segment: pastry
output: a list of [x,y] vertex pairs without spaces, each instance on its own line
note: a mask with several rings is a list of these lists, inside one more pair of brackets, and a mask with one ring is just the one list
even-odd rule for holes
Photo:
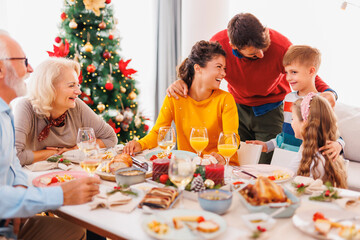
[[130,155],[123,153],[122,154],[116,155],[113,160],[109,161],[106,166],[106,172],[109,173],[115,174],[115,173],[118,169],[130,167],[132,166],[132,160],[130,156]]
[[331,226],[332,226],[330,221],[325,219],[317,219],[315,222],[315,230],[321,234],[322,235],[326,236],[329,232],[331,230]]
[[199,231],[207,233],[211,233],[219,230],[219,226],[216,222],[209,220],[205,220],[207,221],[203,221],[199,223],[196,229]]
[[151,208],[163,209],[167,209],[175,199],[177,197],[178,193],[175,189],[169,188],[152,188],[144,197],[142,201],[141,201],[139,205],[140,209],[143,205],[145,205]]

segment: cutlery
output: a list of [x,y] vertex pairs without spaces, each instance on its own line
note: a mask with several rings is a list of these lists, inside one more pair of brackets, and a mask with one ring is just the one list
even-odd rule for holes
[[360,220],[360,216],[352,216],[354,217],[341,218],[333,221],[335,222],[350,221],[354,220],[355,221]]
[[198,238],[196,239],[205,239],[205,238],[201,233],[197,231],[195,227],[194,227],[190,224],[185,222],[185,224],[192,234]]
[[258,178],[254,175],[244,170],[240,170],[241,172],[256,179]]
[[144,162],[141,161],[137,159],[132,156],[131,157],[132,159],[134,164],[139,167],[145,169],[147,171],[149,170],[149,166],[148,163]]

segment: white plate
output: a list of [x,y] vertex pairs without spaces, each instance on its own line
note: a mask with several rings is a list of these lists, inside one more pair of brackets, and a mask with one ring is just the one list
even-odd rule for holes
[[72,150],[65,152],[62,154],[65,159],[69,160],[74,163],[80,163],[81,161],[85,156],[85,155],[81,150],[77,149],[73,150]]
[[[207,220],[211,220],[215,222],[220,226],[219,230],[213,233],[204,233],[200,232],[204,239],[212,239],[223,233],[227,227],[225,220],[220,216],[216,214],[210,212],[198,210],[182,209],[172,209],[161,212],[159,211],[156,215],[152,215],[148,217],[143,221],[142,226],[143,230],[149,235],[157,239],[171,239],[175,240],[180,239],[178,240],[189,239],[200,239],[195,235],[184,225],[184,227],[180,229],[175,229],[172,224],[169,226],[169,230],[166,234],[162,235],[157,234],[149,229],[147,226],[148,223],[154,220],[163,223],[172,223],[173,217],[186,216],[203,216]],[[195,227],[197,223],[193,223],[187,222]]]
[[[330,239],[337,240],[344,240],[338,234],[339,228],[334,228],[329,232],[327,236],[324,236],[317,233],[315,229],[313,220],[312,220],[314,213],[319,212],[323,214],[325,218],[327,218],[332,221],[335,221],[340,218],[351,218],[357,216],[357,214],[353,212],[349,212],[344,210],[338,210],[327,208],[322,209],[315,209],[298,213],[292,217],[293,224],[301,231],[309,235],[318,239],[322,239],[326,240]],[[341,224],[350,226],[356,222],[352,221],[342,221]],[[360,227],[359,222],[357,222],[356,226],[359,230]]]
[[255,165],[244,165],[233,169],[233,174],[237,177],[245,179],[249,179],[253,178],[248,175],[241,172],[240,170],[243,170],[248,172],[256,176],[261,176],[259,175],[266,176],[270,176],[274,175],[274,171],[281,171],[285,173],[289,174],[289,177],[285,179],[280,180],[276,180],[273,182],[278,183],[282,183],[288,181],[294,177],[295,173],[291,170],[287,168],[279,166],[264,164],[257,164]]

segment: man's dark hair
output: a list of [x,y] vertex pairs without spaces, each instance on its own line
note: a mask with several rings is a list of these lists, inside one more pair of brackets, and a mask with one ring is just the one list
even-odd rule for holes
[[229,21],[227,29],[230,41],[234,46],[240,50],[245,47],[249,47],[251,46],[258,49],[263,49],[269,46],[270,40],[265,27],[261,23],[255,16],[249,13],[241,13],[236,15]]

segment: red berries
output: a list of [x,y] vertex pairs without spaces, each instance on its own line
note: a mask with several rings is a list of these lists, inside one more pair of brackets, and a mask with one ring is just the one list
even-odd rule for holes
[[54,178],[53,176],[49,184],[56,183],[58,182],[58,178],[54,176]]
[[162,174],[159,179],[160,182],[164,184],[166,184],[166,183],[169,178],[170,177],[166,174]]

